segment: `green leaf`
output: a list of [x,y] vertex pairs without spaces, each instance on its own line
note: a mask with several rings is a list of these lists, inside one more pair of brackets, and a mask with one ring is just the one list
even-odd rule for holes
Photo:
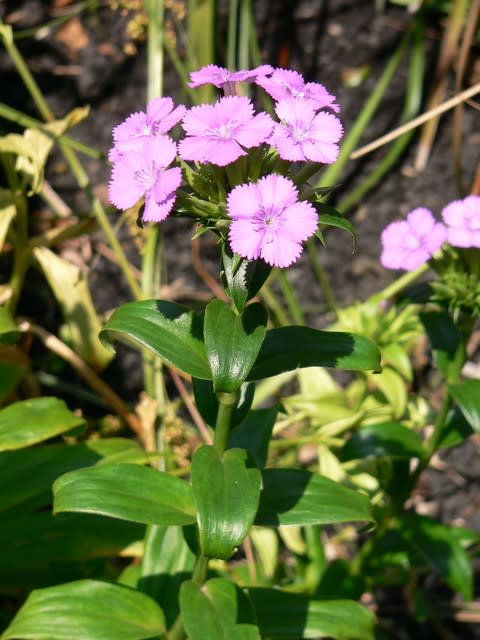
[[224,301],[214,300],[208,304],[205,313],[204,332],[205,348],[211,371],[215,392],[232,392],[238,389],[245,380],[257,357],[266,334],[267,316],[265,308],[259,303],[250,304],[242,314],[236,314]]
[[[18,329],[9,311],[4,307],[0,305],[0,343],[5,344],[9,344],[17,342],[20,337],[21,333]],[[0,210],[0,219],[3,214]]]
[[385,397],[392,411],[394,418],[399,419],[404,415],[407,405],[407,392],[405,382],[398,372],[387,366],[384,366],[380,374],[373,374],[367,373],[368,381],[376,386]]
[[101,326],[90,295],[87,278],[77,266],[55,254],[49,249],[45,247],[35,247],[33,252],[60,306],[65,321],[68,327],[69,338],[75,351],[84,359],[98,369],[102,369],[111,361],[113,354],[103,346],[98,337]]
[[459,329],[447,312],[438,312],[427,312],[419,314],[421,321],[424,326],[430,341],[434,360],[440,372],[448,380],[451,373],[457,371],[457,366],[456,361],[459,356],[459,351],[462,345],[462,336]]
[[174,303],[157,300],[149,300],[137,302],[128,303],[118,308],[104,326],[100,335],[101,339],[105,342],[114,338],[136,347],[145,348],[161,358],[169,364],[197,378],[211,380],[212,376],[208,362],[203,341],[203,322],[202,317],[184,307]]
[[147,529],[140,575],[137,582],[138,589],[155,599],[165,612],[167,628],[173,624],[179,612],[178,597],[181,583],[191,577],[195,562],[195,557],[185,541],[182,528],[173,526],[167,527],[152,525]]
[[291,469],[266,469],[263,473],[263,487],[260,496],[260,504],[255,522],[256,525],[267,526],[320,524],[361,521],[372,521],[368,499],[365,495],[347,488],[323,476],[306,471]]
[[148,524],[177,525],[188,524],[195,521],[195,506],[191,486],[186,482],[169,474],[145,467],[129,464],[109,464],[70,472],[60,477],[53,486],[54,496],[54,512],[71,511],[95,513],[117,518]]
[[28,371],[29,367],[29,363],[28,359],[24,353],[12,345],[0,345],[0,402],[6,400]]
[[356,238],[355,229],[348,219],[347,219],[339,213],[332,207],[323,203],[316,203],[316,207],[318,211],[318,221],[320,225],[332,226],[348,232],[352,236],[353,244],[352,252],[355,252],[355,244]]
[[262,637],[271,640],[288,640],[328,638],[355,640],[374,640],[375,617],[372,613],[358,603],[348,600],[315,600],[301,595],[284,592],[278,589],[252,588],[247,590],[256,612],[258,624]]
[[181,587],[180,598],[180,604],[186,631],[190,640],[243,640],[260,640],[260,636],[257,628],[254,624],[254,614],[248,598],[242,590],[230,581],[224,578],[214,578],[205,583],[202,587],[191,581],[184,582]]
[[341,453],[341,459],[345,461],[366,458],[383,458],[387,457],[400,458],[423,458],[425,452],[422,445],[422,441],[416,433],[410,429],[397,422],[389,422],[364,426],[357,430],[345,444]]
[[69,431],[74,428],[84,423],[84,419],[73,413],[69,410],[63,401],[52,397],[40,397],[15,403],[5,408],[0,411],[0,451],[3,451],[22,448]]
[[143,464],[148,461],[148,457],[143,449],[131,439],[112,438],[103,440],[91,440],[75,445],[49,445],[0,453],[0,486],[5,488],[0,493],[0,512],[17,508],[20,515],[24,515],[29,509],[33,510],[52,504],[51,486],[56,478],[71,470],[96,464],[106,464],[124,462]]
[[164,615],[159,606],[148,596],[126,587],[92,580],[81,580],[62,585],[34,591],[30,595],[10,625],[2,635],[2,640],[19,639],[32,640],[84,640],[88,638],[99,640],[152,640],[161,636],[165,631]]
[[268,452],[268,448],[279,408],[278,404],[269,408],[253,410],[249,412],[245,420],[231,432],[228,444],[228,448],[239,448],[246,449],[254,459],[257,466],[262,470],[265,466]]
[[480,433],[480,380],[473,380],[465,380],[458,384],[448,386],[448,390],[457,403],[465,418],[469,424],[476,433]]
[[197,519],[201,549],[204,555],[208,557],[227,559],[235,552],[236,548],[246,536],[253,522],[257,510],[260,491],[261,476],[248,452],[242,449],[228,449],[221,459],[214,447],[204,445],[195,452],[192,463],[192,484],[198,510]]
[[458,538],[453,534],[455,527],[446,526],[427,517],[418,515],[414,513],[406,513],[397,519],[399,532],[410,547],[416,553],[436,572],[441,575],[452,589],[460,592],[466,600],[470,601],[473,597],[473,579],[472,568],[468,554],[462,546]]
[[310,328],[295,326],[273,329],[268,331],[257,359],[247,379],[255,380],[272,376],[301,367],[319,366],[350,370],[367,370],[380,371],[380,354],[376,346],[368,339],[354,334],[329,331],[322,331]]
[[475,433],[458,406],[456,406],[448,414],[438,447],[441,448],[454,447],[461,443]]
[[[67,514],[55,517],[50,513],[42,512],[11,519],[2,518],[2,525],[0,529],[0,544],[3,551],[0,567],[0,585],[16,588],[27,588],[32,575],[43,573],[47,575],[51,572],[54,576],[55,569],[61,564],[80,562],[92,558],[111,558],[122,552],[123,557],[129,555],[126,548],[143,539],[145,529],[144,525],[87,514]],[[80,566],[76,576],[82,577]]]
[[[218,413],[219,403],[217,396],[213,388],[213,383],[210,381],[193,378],[192,383],[196,406],[205,422],[213,428],[215,427]],[[240,388],[240,397],[231,417],[231,426],[232,428],[242,422],[247,415],[252,405],[255,389],[254,383],[244,383]]]
[[243,312],[246,302],[254,296],[259,291],[273,269],[262,260],[250,261],[240,257],[238,254],[232,254],[226,243],[222,247],[222,266],[221,277],[226,291],[233,301],[238,311]]

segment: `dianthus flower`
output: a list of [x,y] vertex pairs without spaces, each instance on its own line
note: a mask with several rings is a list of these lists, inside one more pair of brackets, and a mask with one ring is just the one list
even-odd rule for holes
[[447,237],[448,241],[451,245],[456,247],[467,248],[471,247],[480,248],[480,196],[470,195],[464,199],[453,201],[444,208],[441,215],[444,221],[447,225]]
[[182,159],[203,162],[208,162],[220,166],[225,166],[242,156],[246,155],[244,148],[256,147],[267,140],[273,128],[273,120],[264,112],[254,115],[253,103],[246,97],[236,96],[227,96],[222,98],[213,105],[208,104],[196,106],[189,110],[183,120],[183,127],[187,135],[179,144],[179,154]]
[[311,82],[305,83],[303,76],[299,73],[293,70],[281,69],[275,69],[270,77],[260,76],[255,80],[256,84],[262,87],[275,101],[279,101],[289,97],[300,98],[310,102],[315,110],[317,110],[327,107],[338,113],[341,108],[335,103],[336,97],[331,95],[323,85],[319,83]]
[[167,136],[148,137],[139,149],[135,149],[119,155],[113,167],[111,180],[109,184],[109,199],[118,208],[124,210],[134,205],[141,197],[145,195],[145,206],[143,214],[143,220],[153,222],[159,222],[165,219],[170,212],[175,202],[175,192],[181,182],[181,170],[177,167],[167,169],[168,165],[173,161],[176,155],[176,143]]
[[383,249],[380,260],[383,266],[390,269],[402,269],[411,272],[429,260],[447,239],[447,231],[444,225],[436,222],[431,212],[425,208],[416,208],[408,214],[406,221],[394,222],[387,226],[382,233],[381,238]]
[[210,64],[196,71],[190,73],[190,78],[189,87],[194,88],[207,84],[212,84],[218,88],[224,90],[225,95],[236,95],[236,82],[250,82],[255,81],[260,77],[267,75],[273,72],[273,68],[269,65],[262,65],[251,70],[241,70],[233,72],[225,68]]
[[302,243],[315,233],[318,222],[318,217],[315,209],[310,203],[298,200],[298,190],[290,179],[275,173],[262,177],[258,182],[238,185],[230,192],[227,202],[227,212],[232,221],[229,233],[230,246],[234,252],[247,259],[262,259],[272,266],[287,267],[298,258],[302,250]]
[[272,135],[269,141],[276,149],[282,159],[292,161],[303,161],[308,160],[324,163],[333,163],[337,158],[339,151],[338,142],[342,136],[343,128],[339,119],[332,114],[322,111],[317,113],[311,104],[299,98],[286,98],[277,103],[275,110],[282,123],[276,124]]
[[174,108],[173,100],[169,97],[162,98],[154,98],[148,104],[145,112],[142,111],[133,113],[113,129],[113,133],[114,147],[110,150],[109,157],[111,161],[115,162],[118,158],[120,153],[132,150],[139,150],[146,138],[164,134],[171,130],[183,117],[186,109],[183,105]]

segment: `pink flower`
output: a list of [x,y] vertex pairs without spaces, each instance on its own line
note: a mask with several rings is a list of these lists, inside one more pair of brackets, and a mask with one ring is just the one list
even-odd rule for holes
[[194,88],[207,84],[211,84],[224,90],[225,95],[235,95],[237,82],[249,82],[256,81],[257,78],[267,75],[273,72],[273,68],[269,65],[262,65],[251,70],[242,70],[235,72],[230,71],[225,68],[210,64],[197,71],[191,72],[190,77],[189,87]]
[[269,77],[260,76],[254,81],[260,86],[275,100],[278,101],[291,97],[300,98],[310,102],[315,110],[317,110],[327,107],[338,113],[340,109],[338,105],[334,102],[336,98],[330,94],[322,84],[313,82],[305,83],[303,76],[296,71],[278,68],[274,70],[273,74]]
[[244,149],[255,147],[266,141],[270,135],[274,124],[270,117],[265,113],[254,115],[253,105],[247,97],[231,96],[225,96],[212,105],[207,104],[194,107],[188,111],[183,120],[183,127],[187,135],[179,144],[179,154],[182,159],[203,162],[210,162],[219,166],[224,166],[247,154]]
[[282,123],[275,125],[270,142],[276,149],[282,159],[292,161],[301,161],[308,160],[324,163],[333,163],[337,158],[339,151],[338,143],[343,133],[343,128],[339,119],[332,114],[322,111],[317,113],[311,104],[299,98],[287,98],[279,101],[275,108],[277,114]]
[[148,103],[146,113],[142,111],[133,113],[127,117],[125,121],[113,128],[113,134],[114,146],[109,153],[109,159],[114,162],[117,160],[120,153],[131,150],[140,149],[146,138],[167,133],[171,129],[181,120],[184,115],[186,108],[182,105],[174,109],[174,105],[173,100],[169,97],[155,98]]
[[298,200],[298,190],[290,179],[275,173],[262,177],[258,182],[238,185],[230,192],[227,202],[227,211],[232,221],[229,233],[230,246],[234,252],[247,259],[262,259],[271,266],[286,267],[292,264],[301,254],[303,242],[313,235],[317,227],[318,217],[314,208],[310,203]]
[[451,245],[456,247],[467,248],[471,247],[480,248],[480,196],[471,195],[462,200],[457,200],[452,202],[445,207],[442,212],[443,221],[447,224],[447,237],[448,241]]
[[431,212],[425,208],[416,208],[408,214],[406,221],[394,222],[387,226],[382,233],[381,238],[383,249],[380,260],[383,266],[390,269],[402,269],[411,272],[429,260],[447,239],[447,231],[444,225],[435,221]]
[[181,171],[178,167],[165,169],[176,157],[176,143],[167,136],[156,136],[145,139],[140,148],[119,155],[113,167],[111,180],[109,184],[109,200],[120,209],[125,210],[134,205],[141,197],[145,195],[145,208],[142,216],[144,221],[158,222],[164,220],[172,209],[175,201],[175,192],[181,182]]

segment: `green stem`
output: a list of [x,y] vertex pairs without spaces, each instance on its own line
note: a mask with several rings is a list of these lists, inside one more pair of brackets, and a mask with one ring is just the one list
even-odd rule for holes
[[[408,122],[418,115],[421,106],[424,77],[424,27],[423,20],[418,19],[415,24],[414,40],[410,60],[406,95],[402,117],[402,122]],[[338,209],[344,214],[358,203],[381,179],[400,158],[413,137],[415,131],[411,130],[398,138],[372,172],[362,180],[361,184],[340,201]]]
[[[280,326],[287,326],[291,324],[290,319],[270,287],[270,282],[264,284],[261,290],[260,294],[269,309],[274,315],[276,317],[277,321]],[[271,280],[272,276],[268,279]]]
[[334,313],[337,318],[338,315],[338,307],[332,290],[322,264],[318,257],[317,250],[314,240],[309,240],[306,244],[313,270],[323,292],[328,309]]
[[226,450],[228,443],[228,439],[230,434],[231,420],[232,414],[238,402],[239,395],[239,391],[235,391],[233,392],[223,392],[217,393],[217,397],[219,405],[215,428],[214,442],[214,446],[221,457]]
[[400,62],[404,54],[413,29],[409,29],[405,34],[396,50],[390,59],[374,90],[368,99],[363,108],[342,144],[340,153],[335,163],[330,165],[323,173],[316,187],[325,187],[334,184],[338,179],[341,172],[349,159],[361,136],[373,117],[386,90],[391,81]]
[[[66,160],[79,185],[90,199],[93,213],[106,236],[112,249],[115,253],[120,267],[127,282],[135,298],[140,298],[141,294],[140,288],[134,277],[128,261],[120,244],[117,239],[102,205],[92,192],[88,176],[72,149],[59,139],[59,145]],[[39,112],[46,121],[50,122],[54,120],[54,116],[43,96],[36,82],[25,63],[13,40],[11,28],[0,23],[0,33],[8,53],[12,59]]]
[[148,53],[147,76],[147,101],[162,95],[163,91],[163,79],[164,57],[163,53],[164,39],[164,0],[144,0],[144,4],[148,19]]
[[408,272],[401,276],[382,290],[371,297],[369,301],[375,302],[377,301],[388,300],[392,298],[415,281],[422,275],[427,272],[430,267],[429,263],[427,262],[418,267],[415,271]]
[[[49,135],[57,139],[51,132],[45,129],[44,124],[39,120],[21,112],[5,104],[0,102],[0,117],[26,128],[33,128],[40,129],[45,135]],[[61,135],[57,138],[68,146],[89,157],[96,159],[103,159],[105,154],[66,135]]]
[[[208,572],[208,558],[202,555],[197,557],[196,564],[194,568],[191,580],[198,586],[201,587],[206,580]],[[183,640],[186,636],[184,627],[182,614],[180,612],[168,635],[168,640]]]
[[285,299],[291,315],[295,323],[299,325],[304,325],[305,323],[303,313],[293,288],[288,278],[286,271],[282,269],[276,269],[276,274]]
[[16,212],[17,210],[15,229],[15,242],[14,261],[13,268],[9,283],[11,295],[6,305],[13,316],[15,313],[23,286],[26,273],[31,263],[32,255],[28,242],[28,218],[26,198],[22,196],[16,199]]

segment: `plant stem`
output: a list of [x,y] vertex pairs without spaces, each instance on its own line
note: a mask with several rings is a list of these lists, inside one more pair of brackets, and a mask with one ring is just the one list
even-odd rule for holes
[[378,302],[391,299],[401,291],[411,284],[422,275],[427,272],[430,267],[429,263],[427,262],[418,267],[415,271],[408,272],[401,276],[385,288],[371,297],[369,301]]
[[323,292],[328,309],[334,313],[337,318],[338,316],[337,304],[333,293],[323,267],[318,257],[315,242],[312,240],[308,240],[306,244],[313,270]]
[[340,174],[350,157],[361,136],[374,115],[385,92],[392,79],[399,64],[404,54],[412,32],[411,28],[405,33],[396,50],[390,59],[374,90],[368,99],[363,108],[342,144],[339,156],[335,163],[330,165],[322,175],[316,187],[324,187],[332,185],[337,181]]
[[217,398],[219,402],[219,406],[218,411],[215,428],[214,442],[214,446],[221,457],[227,448],[230,430],[232,414],[237,404],[239,396],[239,391],[235,391],[230,393],[224,392],[217,393]]
[[[72,149],[59,139],[59,145],[66,160],[79,185],[85,192],[91,202],[92,210],[116,255],[124,276],[131,289],[133,296],[138,299],[141,295],[141,290],[133,275],[128,261],[120,244],[117,239],[103,207],[99,200],[93,195],[88,176]],[[11,28],[0,23],[0,34],[8,53],[14,62],[19,74],[30,94],[39,112],[46,122],[54,121],[54,116],[42,94],[35,80],[14,43]]]
[[[53,137],[51,132],[44,128],[44,124],[39,120],[21,112],[5,104],[0,102],[0,117],[26,128],[39,128],[45,135],[49,135]],[[89,157],[96,159],[101,159],[105,157],[103,153],[66,135],[61,135],[57,138],[70,147]]]
[[284,297],[294,322],[300,325],[304,325],[305,321],[301,307],[297,298],[293,287],[289,280],[286,272],[282,269],[276,269],[276,274]]

